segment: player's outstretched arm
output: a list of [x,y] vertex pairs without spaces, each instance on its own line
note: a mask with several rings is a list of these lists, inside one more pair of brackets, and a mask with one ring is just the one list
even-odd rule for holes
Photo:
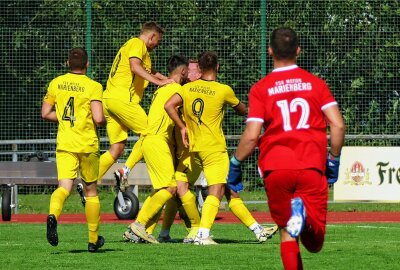
[[152,69],[151,73],[157,78],[161,80],[165,80],[169,78],[168,77],[153,69]]
[[143,62],[138,58],[131,58],[130,61],[131,72],[136,75],[137,75],[150,82],[156,85],[161,86],[165,85],[166,84],[174,82],[174,80],[166,78],[164,79],[157,78],[156,76],[146,71],[141,64]]

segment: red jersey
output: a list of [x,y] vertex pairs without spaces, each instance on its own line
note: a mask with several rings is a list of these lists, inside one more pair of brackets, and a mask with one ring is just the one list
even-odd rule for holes
[[247,122],[255,121],[262,122],[265,130],[258,143],[260,153],[258,163],[260,172],[282,169],[305,169],[314,168],[324,172],[327,152],[327,144],[326,123],[323,110],[337,104],[326,83],[321,79],[295,65],[274,69],[271,73],[256,83],[251,89],[249,95],[249,110]]

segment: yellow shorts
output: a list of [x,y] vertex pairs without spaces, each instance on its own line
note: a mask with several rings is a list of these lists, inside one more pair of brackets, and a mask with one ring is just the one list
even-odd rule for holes
[[128,137],[128,131],[131,130],[135,133],[139,135],[143,134],[147,127],[147,116],[145,112],[142,107],[138,103],[126,102],[116,99],[103,99],[104,114],[107,121],[107,133],[109,138],[110,144],[114,144],[126,140]]
[[226,184],[226,181],[229,169],[229,157],[227,151],[221,152],[208,152],[202,151],[204,152],[192,152],[198,159],[201,163],[204,173],[204,175],[207,180],[209,186],[217,184]]
[[193,186],[196,181],[200,175],[202,170],[201,166],[199,161],[194,154],[195,153],[190,153],[188,149],[184,148],[186,149],[178,150],[180,154],[176,156],[177,160],[177,164],[175,173],[175,177],[177,181],[180,181],[189,183],[189,186]]
[[99,152],[89,153],[74,153],[60,150],[56,150],[56,161],[58,176],[58,180],[65,179],[70,179],[75,180],[78,176],[78,170],[82,179],[82,180],[88,183],[94,182],[98,180],[99,168],[99,162],[100,156]]
[[156,190],[163,188],[170,187],[176,187],[175,172],[174,167],[173,152],[174,154],[173,146],[168,144],[165,138],[161,136],[153,135],[149,135],[144,137],[142,144],[142,151],[147,167],[152,184],[153,188]]

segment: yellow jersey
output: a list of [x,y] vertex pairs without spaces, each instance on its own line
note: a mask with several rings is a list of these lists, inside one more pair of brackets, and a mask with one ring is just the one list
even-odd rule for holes
[[43,101],[55,106],[58,122],[57,145],[57,150],[62,150],[77,153],[90,153],[99,151],[99,141],[96,126],[92,118],[91,105],[91,101],[102,101],[103,90],[102,85],[83,74],[79,74],[67,73],[56,78],[51,81]]
[[159,135],[165,138],[169,143],[174,144],[173,129],[174,131],[174,123],[165,110],[164,106],[170,97],[180,90],[182,86],[177,83],[173,83],[165,85],[159,88],[154,92],[151,105],[149,110],[148,117],[148,124],[147,128],[146,135]]
[[137,58],[141,60],[143,68],[148,72],[151,73],[151,61],[150,56],[144,41],[138,38],[131,38],[119,50],[114,60],[107,82],[107,86],[103,96],[103,98],[113,98],[131,102],[139,103],[143,96],[144,90],[148,85],[148,81],[137,75],[133,75],[130,66],[130,58]]
[[210,151],[226,151],[226,143],[222,127],[222,122],[225,110],[225,104],[235,107],[241,103],[230,86],[214,81],[208,81],[200,79],[186,84],[182,86],[181,91],[177,92],[181,97],[183,101],[183,113],[188,131],[189,139],[189,149],[191,152]]

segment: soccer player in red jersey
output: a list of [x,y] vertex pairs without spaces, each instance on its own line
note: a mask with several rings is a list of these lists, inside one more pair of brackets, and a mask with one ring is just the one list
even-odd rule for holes
[[[271,73],[257,82],[251,89],[249,95],[249,110],[245,128],[236,151],[230,162],[230,169],[227,184],[236,185],[241,183],[241,172],[240,163],[250,155],[258,144],[259,149],[258,168],[263,178],[271,216],[280,228],[281,242],[280,249],[282,261],[285,269],[302,269],[302,264],[298,242],[299,238],[309,252],[319,252],[323,245],[326,229],[326,223],[328,192],[328,185],[327,178],[337,177],[340,153],[344,142],[345,125],[337,103],[324,81],[296,65],[296,59],[300,52],[297,34],[290,28],[282,27],[273,31],[268,51],[273,60],[274,69]],[[330,151],[327,153],[327,123],[330,129]],[[264,127],[264,132],[259,139],[259,136]]]

